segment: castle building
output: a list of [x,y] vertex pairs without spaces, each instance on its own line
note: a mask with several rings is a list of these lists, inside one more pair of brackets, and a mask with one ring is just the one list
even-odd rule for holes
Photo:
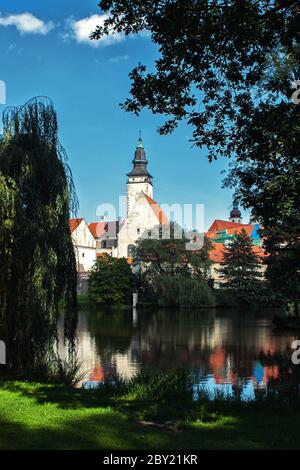
[[[141,238],[155,238],[155,230],[159,230],[164,226],[169,226],[170,222],[160,206],[153,198],[153,179],[148,169],[148,162],[141,136],[139,138],[132,162],[132,168],[127,175],[126,188],[127,212],[125,221],[121,220],[115,221],[106,221],[102,220],[88,224],[84,219],[71,219],[70,226],[73,242],[76,248],[78,272],[90,272],[97,256],[101,256],[105,253],[113,257],[124,258],[131,262],[137,241]],[[209,255],[212,262],[211,277],[215,279],[217,286],[219,279],[218,271],[223,260],[224,250],[243,229],[251,239],[253,250],[261,261],[263,267],[264,252],[262,246],[262,242],[259,232],[260,226],[256,223],[242,223],[243,218],[238,206],[238,202],[235,198],[228,220],[215,219],[205,234],[212,242],[212,248]]]
[[262,246],[263,242],[259,232],[261,226],[257,223],[242,223],[242,217],[239,208],[236,198],[233,202],[233,207],[230,213],[229,220],[215,219],[206,233],[206,237],[210,239],[213,248],[210,251],[209,256],[212,263],[211,272],[211,277],[214,279],[216,287],[220,284],[220,277],[219,270],[224,258],[224,251],[228,245],[232,242],[237,234],[239,234],[243,229],[250,238],[252,242],[252,250],[256,255],[261,264],[261,271],[265,272],[264,258],[266,256]]

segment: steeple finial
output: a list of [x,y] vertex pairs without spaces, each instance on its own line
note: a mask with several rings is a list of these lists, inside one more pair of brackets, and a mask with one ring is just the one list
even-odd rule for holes
[[144,148],[143,145],[142,139],[141,136],[141,130],[139,130],[139,135],[137,148]]

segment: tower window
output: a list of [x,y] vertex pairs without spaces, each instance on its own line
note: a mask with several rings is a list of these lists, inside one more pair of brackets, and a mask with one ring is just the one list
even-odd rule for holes
[[137,233],[139,236],[140,232],[140,228],[137,228]]

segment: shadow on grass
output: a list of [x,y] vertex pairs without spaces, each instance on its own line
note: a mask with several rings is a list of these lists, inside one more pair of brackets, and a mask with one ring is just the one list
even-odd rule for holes
[[[7,449],[183,449],[300,449],[300,413],[297,409],[291,412],[239,405],[230,406],[225,403],[219,403],[217,413],[212,405],[203,410],[199,404],[192,410],[184,407],[184,403],[178,402],[175,411],[169,404],[165,405],[158,411],[152,408],[160,405],[126,396],[118,397],[101,396],[98,391],[75,389],[59,386],[14,382],[1,383],[0,389],[2,393],[0,401],[0,449]],[[167,420],[176,415],[177,420],[176,425],[160,427],[150,417],[157,414],[167,425]],[[149,423],[144,417],[149,412]]]

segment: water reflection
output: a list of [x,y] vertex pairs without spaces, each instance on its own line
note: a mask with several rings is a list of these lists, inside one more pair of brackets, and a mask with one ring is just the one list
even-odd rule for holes
[[271,385],[290,386],[295,377],[291,365],[291,344],[298,336],[292,332],[275,332],[271,324],[274,311],[268,310],[255,312],[247,311],[194,310],[172,311],[163,310],[142,312],[135,311],[114,311],[80,312],[78,332],[79,347],[78,356],[84,370],[89,371],[86,380],[91,383],[101,381],[116,374],[129,378],[141,371],[150,370],[164,370],[186,366],[195,373],[199,384],[203,384],[212,393],[218,390],[231,394],[237,394],[247,398],[253,398],[255,390],[265,389]]

